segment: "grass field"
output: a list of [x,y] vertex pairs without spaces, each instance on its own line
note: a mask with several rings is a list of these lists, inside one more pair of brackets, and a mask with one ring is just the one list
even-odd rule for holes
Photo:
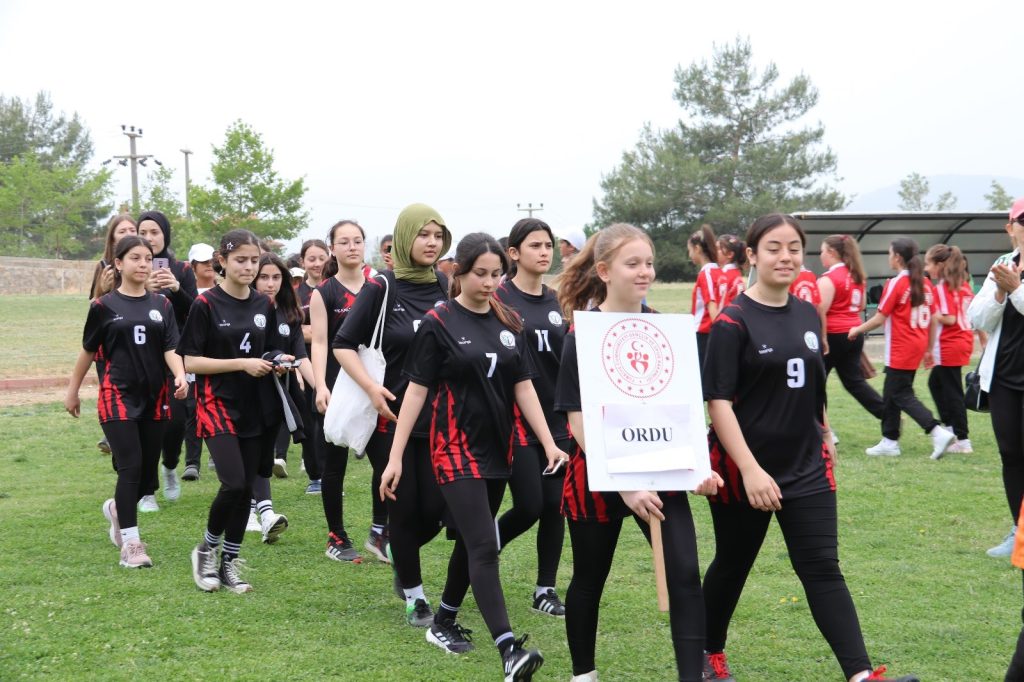
[[[200,536],[217,480],[205,467],[199,483],[185,483],[181,500],[139,520],[155,568],[133,572],[120,568],[99,507],[116,481],[108,459],[94,448],[100,432],[91,398],[76,422],[54,403],[0,409],[0,517],[4,518],[0,546],[0,679],[201,679],[498,680],[498,660],[471,596],[464,607],[463,622],[477,633],[477,651],[456,659],[423,642],[423,632],[403,625],[401,603],[391,593],[391,569],[375,562],[344,566],[323,556],[325,529],[319,497],[305,495],[296,446],[290,455],[292,478],[274,482],[275,507],[293,523],[276,546],[264,546],[250,533],[242,550],[256,591],[248,595],[198,593],[191,580],[188,553]],[[950,455],[938,462],[928,460],[928,440],[915,428],[906,429],[902,458],[867,459],[862,450],[879,439],[878,426],[834,381],[829,385],[832,421],[841,439],[838,467],[841,558],[873,660],[897,673],[914,672],[927,681],[1001,680],[1020,627],[1021,576],[1007,561],[988,558],[983,551],[1001,539],[1010,526],[988,416],[972,415],[973,455]],[[737,680],[840,681],[842,674],[814,624],[776,528],[772,528],[731,625],[728,653]],[[656,611],[650,555],[636,528],[626,525],[603,602],[597,661],[602,680],[666,680],[674,677],[667,616]],[[513,627],[542,649],[547,661],[537,680],[567,680],[571,673],[562,622],[529,610],[535,568],[532,531],[502,552],[502,577]],[[22,329],[2,341],[25,347],[76,350],[85,301],[63,297],[26,299],[0,296],[0,329]],[[347,479],[346,514],[348,529],[360,546],[369,523],[369,464],[353,459]],[[451,544],[438,538],[424,549],[425,588],[436,605]],[[668,312],[688,309],[688,288],[661,284],[651,296],[652,306]],[[706,503],[691,497],[704,567],[715,550]],[[573,570],[567,544],[557,582],[562,595]],[[918,394],[928,401],[923,371],[918,379]],[[25,317],[49,323],[25,328]]]

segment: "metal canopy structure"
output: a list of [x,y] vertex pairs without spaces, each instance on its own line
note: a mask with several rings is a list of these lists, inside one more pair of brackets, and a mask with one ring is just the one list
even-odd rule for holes
[[794,214],[807,234],[805,266],[819,274],[823,269],[817,256],[824,238],[833,234],[847,234],[857,240],[861,250],[870,285],[882,282],[893,274],[888,265],[888,244],[897,237],[909,237],[916,241],[923,252],[936,243],[959,247],[968,260],[972,275],[980,282],[996,258],[1012,249],[1005,227],[1008,213],[1001,211],[989,212],[906,212],[884,213],[811,212]]

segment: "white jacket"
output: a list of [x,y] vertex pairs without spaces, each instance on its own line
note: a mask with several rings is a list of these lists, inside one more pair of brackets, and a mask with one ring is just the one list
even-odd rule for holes
[[[989,273],[981,289],[971,302],[967,312],[968,317],[974,329],[989,333],[988,343],[979,364],[980,383],[983,391],[990,392],[995,360],[999,346],[1003,316],[1007,300],[1024,316],[1024,285],[1020,286],[1001,303],[995,299],[998,288],[992,275]],[[1007,263],[1007,256],[997,259],[996,263]],[[1009,254],[1011,259],[1018,257],[1018,249]]]

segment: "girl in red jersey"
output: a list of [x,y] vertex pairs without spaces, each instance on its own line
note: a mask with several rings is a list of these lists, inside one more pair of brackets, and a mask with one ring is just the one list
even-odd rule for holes
[[[714,527],[716,552],[703,580],[707,627],[705,680],[733,680],[724,653],[729,623],[774,515],[781,529],[792,565],[802,584],[816,624],[831,647],[848,681],[885,680],[883,667],[873,673],[854,604],[839,566],[835,482],[832,471],[834,453],[825,412],[825,373],[821,358],[820,319],[816,308],[791,294],[790,287],[800,269],[807,237],[792,215],[772,214],[756,219],[747,234],[748,256],[757,273],[756,283],[721,313],[712,328],[712,339],[703,373],[703,390],[712,424],[709,441],[712,466],[726,482],[709,503]],[[915,676],[902,676],[898,682],[918,682]]]
[[745,273],[747,266],[745,243],[737,235],[727,234],[719,237],[717,242],[718,248],[718,263],[722,272],[722,277],[720,281],[720,309],[723,309],[745,289]]
[[711,325],[720,310],[720,291],[722,272],[718,265],[718,251],[715,235],[710,225],[704,224],[699,230],[691,235],[687,242],[689,257],[699,270],[692,294],[692,311],[696,328],[699,363],[703,366]]
[[866,382],[861,368],[864,340],[860,335],[851,340],[848,331],[862,322],[861,314],[866,304],[865,290],[866,276],[857,242],[848,235],[831,235],[824,239],[821,246],[821,262],[826,270],[817,283],[821,298],[818,308],[823,321],[823,356],[826,378],[834,367],[844,387],[873,417],[881,420],[884,413],[883,398]]
[[[322,281],[324,276],[324,271],[332,257],[329,248],[325,242],[319,239],[313,239],[303,242],[300,251],[301,265],[305,272],[305,276],[296,289],[298,302],[303,314],[302,332],[307,356],[312,363],[312,327],[310,315],[310,303],[312,294]],[[309,482],[306,489],[306,494],[321,494],[322,490],[321,480],[325,454],[320,444],[324,442],[321,423],[316,406],[315,382],[306,382],[304,386],[305,410],[302,416],[307,429],[307,437],[302,443],[302,460]]]
[[[331,227],[328,237],[333,258],[329,263],[324,279],[311,295],[309,308],[312,325],[312,355],[316,397],[318,447],[324,454],[324,467],[322,473],[322,501],[329,532],[327,541],[326,556],[337,561],[361,561],[361,556],[354,547],[345,528],[343,518],[343,488],[348,459],[348,448],[329,443],[324,439],[322,423],[340,367],[329,346],[345,319],[367,279],[363,267],[365,255],[365,234],[362,227],[350,220],[342,220]],[[375,489],[371,485],[371,497],[374,501],[373,524],[369,545],[380,560],[386,561],[383,528],[387,521],[386,508],[382,502],[376,501]]]
[[812,304],[817,308],[821,301],[821,297],[817,282],[818,278],[813,272],[802,266],[800,271],[790,287],[790,292],[802,300]]
[[[259,240],[248,230],[232,230],[223,237],[216,257],[225,277],[219,285],[198,296],[187,319],[176,353],[184,357],[185,368],[196,375],[198,435],[204,439],[221,485],[211,505],[204,537],[191,554],[193,579],[200,590],[213,591],[223,588],[239,594],[253,589],[241,575],[242,561],[238,556],[243,541],[253,484],[261,471],[269,476],[273,462],[273,447],[280,422],[281,406],[270,372],[285,373],[284,367],[275,367],[276,361],[292,361],[294,356],[283,352],[276,311],[273,300],[249,287],[258,272],[260,253]],[[224,536],[219,566],[216,555]]]
[[[496,297],[519,314],[523,321],[525,338],[537,372],[533,382],[543,408],[549,429],[560,449],[571,450],[567,421],[564,414],[554,411],[554,391],[567,327],[555,292],[542,283],[542,278],[551,267],[555,238],[548,224],[538,219],[527,218],[516,222],[509,235],[507,252],[513,263],[514,275],[502,283],[495,292]],[[514,423],[514,449],[509,487],[513,497],[513,506],[498,519],[499,547],[504,547],[537,523],[537,581],[531,607],[536,611],[558,617],[564,616],[564,607],[555,589],[557,570],[563,546],[565,525],[560,510],[564,472],[560,469],[556,475],[542,475],[548,463],[538,438],[517,408]]]
[[968,424],[961,373],[963,367],[969,364],[974,344],[973,329],[967,317],[967,310],[973,298],[973,291],[968,280],[966,262],[959,248],[937,243],[928,250],[925,257],[925,270],[935,283],[937,307],[934,317],[938,325],[938,338],[925,356],[925,365],[931,369],[928,384],[942,423],[952,428],[957,439],[946,451],[952,453],[972,453],[973,449],[969,439]]
[[[697,681],[702,679],[702,651],[704,640],[704,617],[695,532],[687,495],[649,491],[617,492],[592,492],[588,487],[579,372],[591,359],[577,357],[575,331],[570,331],[565,340],[556,391],[555,409],[566,413],[576,444],[565,475],[562,512],[567,518],[573,553],[574,572],[566,594],[566,629],[574,677],[577,682],[597,681],[595,654],[600,601],[610,570],[624,517],[632,516],[649,542],[649,520],[652,515],[661,521],[669,595],[671,635],[679,680]],[[607,312],[653,312],[642,303],[654,278],[654,249],[647,233],[629,224],[614,224],[594,234],[559,278],[559,301],[570,320],[574,311],[584,309],[591,300],[597,303],[596,310]],[[713,494],[722,480],[715,474],[696,489],[699,494]]]
[[916,371],[933,339],[932,317],[935,307],[934,289],[923,273],[923,263],[916,242],[906,237],[892,240],[889,251],[889,265],[899,274],[887,281],[876,314],[869,320],[849,330],[848,337],[851,341],[880,326],[885,325],[885,381],[883,389],[882,441],[866,450],[867,455],[896,456],[900,454],[899,440],[901,423],[900,412],[906,412],[932,439],[932,459],[939,459],[956,437],[952,432],[944,428],[914,394],[913,383]]
[[156,473],[164,427],[170,416],[166,378],[167,371],[172,372],[175,392],[181,398],[187,389],[182,361],[174,352],[179,338],[172,306],[166,298],[146,291],[146,283],[151,273],[153,253],[148,243],[138,236],[128,235],[120,240],[111,259],[116,289],[92,301],[83,333],[83,348],[73,369],[65,400],[66,410],[77,419],[80,413],[79,391],[85,375],[96,354],[101,352],[106,362],[99,390],[98,410],[101,426],[110,445],[118,474],[114,497],[103,504],[103,512],[110,524],[110,539],[120,550],[120,565],[132,568],[153,566],[140,537],[137,522],[137,504],[142,496],[143,483]]
[[457,246],[451,299],[426,313],[403,370],[409,380],[380,489],[381,497],[394,499],[403,468],[404,450],[432,386],[437,392],[431,404],[430,453],[437,482],[458,530],[442,600],[425,639],[451,653],[463,653],[473,648],[465,629],[455,620],[469,586],[502,658],[505,680],[529,680],[544,661],[539,651],[525,649],[526,636],[516,640],[510,627],[498,572],[498,545],[493,523],[508,481],[513,450],[513,422],[517,407],[543,446],[548,471],[569,458],[554,442],[531,379],[536,374],[519,316],[492,295],[507,270],[507,259],[496,239],[482,232],[466,235]]

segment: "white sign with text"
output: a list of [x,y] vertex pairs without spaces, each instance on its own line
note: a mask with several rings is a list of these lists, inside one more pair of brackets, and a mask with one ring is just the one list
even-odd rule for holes
[[692,315],[675,314],[633,314],[629,313],[574,312],[589,487],[595,491],[656,490],[691,490],[710,475],[710,470],[699,367]]

